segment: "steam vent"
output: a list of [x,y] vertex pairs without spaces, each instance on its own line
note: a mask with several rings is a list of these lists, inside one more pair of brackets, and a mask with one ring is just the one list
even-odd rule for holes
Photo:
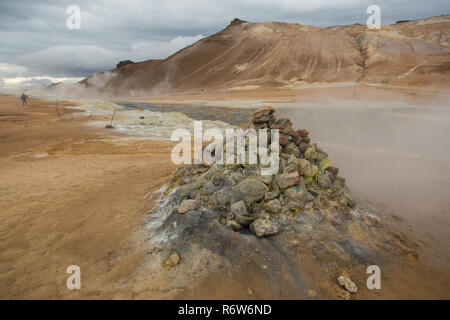
[[[250,127],[257,129],[279,129],[280,143],[279,172],[274,175],[260,175],[261,165],[188,165],[177,168],[165,189],[160,193],[159,205],[148,215],[147,222],[151,246],[150,253],[158,259],[151,259],[160,269],[178,279],[201,277],[204,270],[216,270],[232,277],[239,277],[241,268],[250,268],[256,279],[261,279],[261,285],[278,290],[285,287],[284,292],[278,292],[276,298],[301,298],[316,297],[350,299],[352,294],[358,294],[357,283],[365,286],[366,276],[362,268],[371,265],[385,266],[399,259],[416,259],[417,247],[396,230],[386,230],[380,218],[368,207],[356,201],[326,152],[310,139],[308,129],[294,130],[290,119],[276,119],[273,107],[265,107],[254,112]],[[308,289],[309,283],[322,283],[321,288],[312,293]]]

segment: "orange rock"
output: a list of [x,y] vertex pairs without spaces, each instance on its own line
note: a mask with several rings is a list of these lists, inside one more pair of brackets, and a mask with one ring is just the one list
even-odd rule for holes
[[255,118],[259,118],[263,116],[268,116],[274,113],[274,111],[275,111],[273,107],[267,106],[269,107],[264,107],[254,111],[253,113],[253,117]]
[[330,172],[335,176],[338,175],[339,171],[339,168],[335,167],[329,167],[328,170]]
[[269,127],[272,129],[276,129],[280,131],[280,133],[283,133],[284,129],[285,128],[281,125],[277,124],[273,124]]
[[304,137],[309,135],[309,131],[305,129],[300,129],[295,132],[301,137]]
[[280,175],[276,178],[278,184],[281,189],[285,189],[292,186],[296,185],[300,183],[300,177],[298,172],[296,171],[294,172],[288,173],[284,173]]

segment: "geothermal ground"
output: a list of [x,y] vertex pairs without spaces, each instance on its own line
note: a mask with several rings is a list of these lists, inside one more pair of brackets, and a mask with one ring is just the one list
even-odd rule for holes
[[[1,189],[0,196],[1,220],[0,274],[1,298],[35,299],[186,298],[337,298],[364,299],[449,298],[450,274],[448,193],[450,189],[449,109],[445,104],[449,97],[441,92],[358,87],[254,91],[147,98],[120,97],[115,103],[95,101],[60,101],[32,98],[28,107],[21,107],[17,97],[2,95],[0,103],[0,165]],[[252,110],[266,105],[274,106],[278,117],[290,117],[295,128],[308,128],[312,139],[327,151],[334,164],[339,167],[353,195],[375,211],[389,229],[397,230],[417,247],[418,256],[389,260],[382,272],[382,289],[375,292],[365,289],[365,265],[349,265],[346,270],[325,268],[328,274],[321,274],[308,256],[298,261],[277,255],[270,238],[260,240],[251,234],[241,234],[248,243],[229,247],[229,260],[211,255],[211,251],[180,247],[178,264],[171,269],[152,262],[160,254],[164,254],[174,248],[156,248],[151,242],[155,208],[165,204],[156,201],[160,195],[157,191],[169,181],[176,167],[169,159],[173,144],[168,139],[173,128],[191,126],[193,119],[206,121],[206,126],[222,127],[249,122]],[[74,263],[82,269],[82,290],[71,291],[66,288],[66,268]],[[358,293],[347,295],[335,279],[344,270],[358,285]],[[119,110],[113,122],[115,129],[105,129],[115,109]],[[289,265],[278,264],[279,260],[293,263]],[[56,105],[62,117],[60,121]]]

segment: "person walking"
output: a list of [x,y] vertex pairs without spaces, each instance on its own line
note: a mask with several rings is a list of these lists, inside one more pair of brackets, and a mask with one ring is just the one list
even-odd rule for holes
[[27,104],[27,99],[31,99],[26,95],[24,94],[26,93],[22,93],[22,96],[21,94],[20,98],[22,102],[22,106],[28,105]]

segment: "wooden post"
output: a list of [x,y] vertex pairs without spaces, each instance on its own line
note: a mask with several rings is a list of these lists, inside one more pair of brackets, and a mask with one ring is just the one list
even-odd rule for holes
[[115,108],[113,115],[109,124],[104,127],[106,128],[110,128],[110,129],[114,128],[112,124],[113,121],[115,116],[116,110]]
[[61,119],[62,121],[61,115],[59,111],[58,104],[58,100],[56,100],[56,104],[55,108],[56,106],[56,111],[58,115],[60,121]]
[[110,122],[110,126],[112,126],[112,123],[114,119],[116,111],[116,109],[115,109],[112,117]]

